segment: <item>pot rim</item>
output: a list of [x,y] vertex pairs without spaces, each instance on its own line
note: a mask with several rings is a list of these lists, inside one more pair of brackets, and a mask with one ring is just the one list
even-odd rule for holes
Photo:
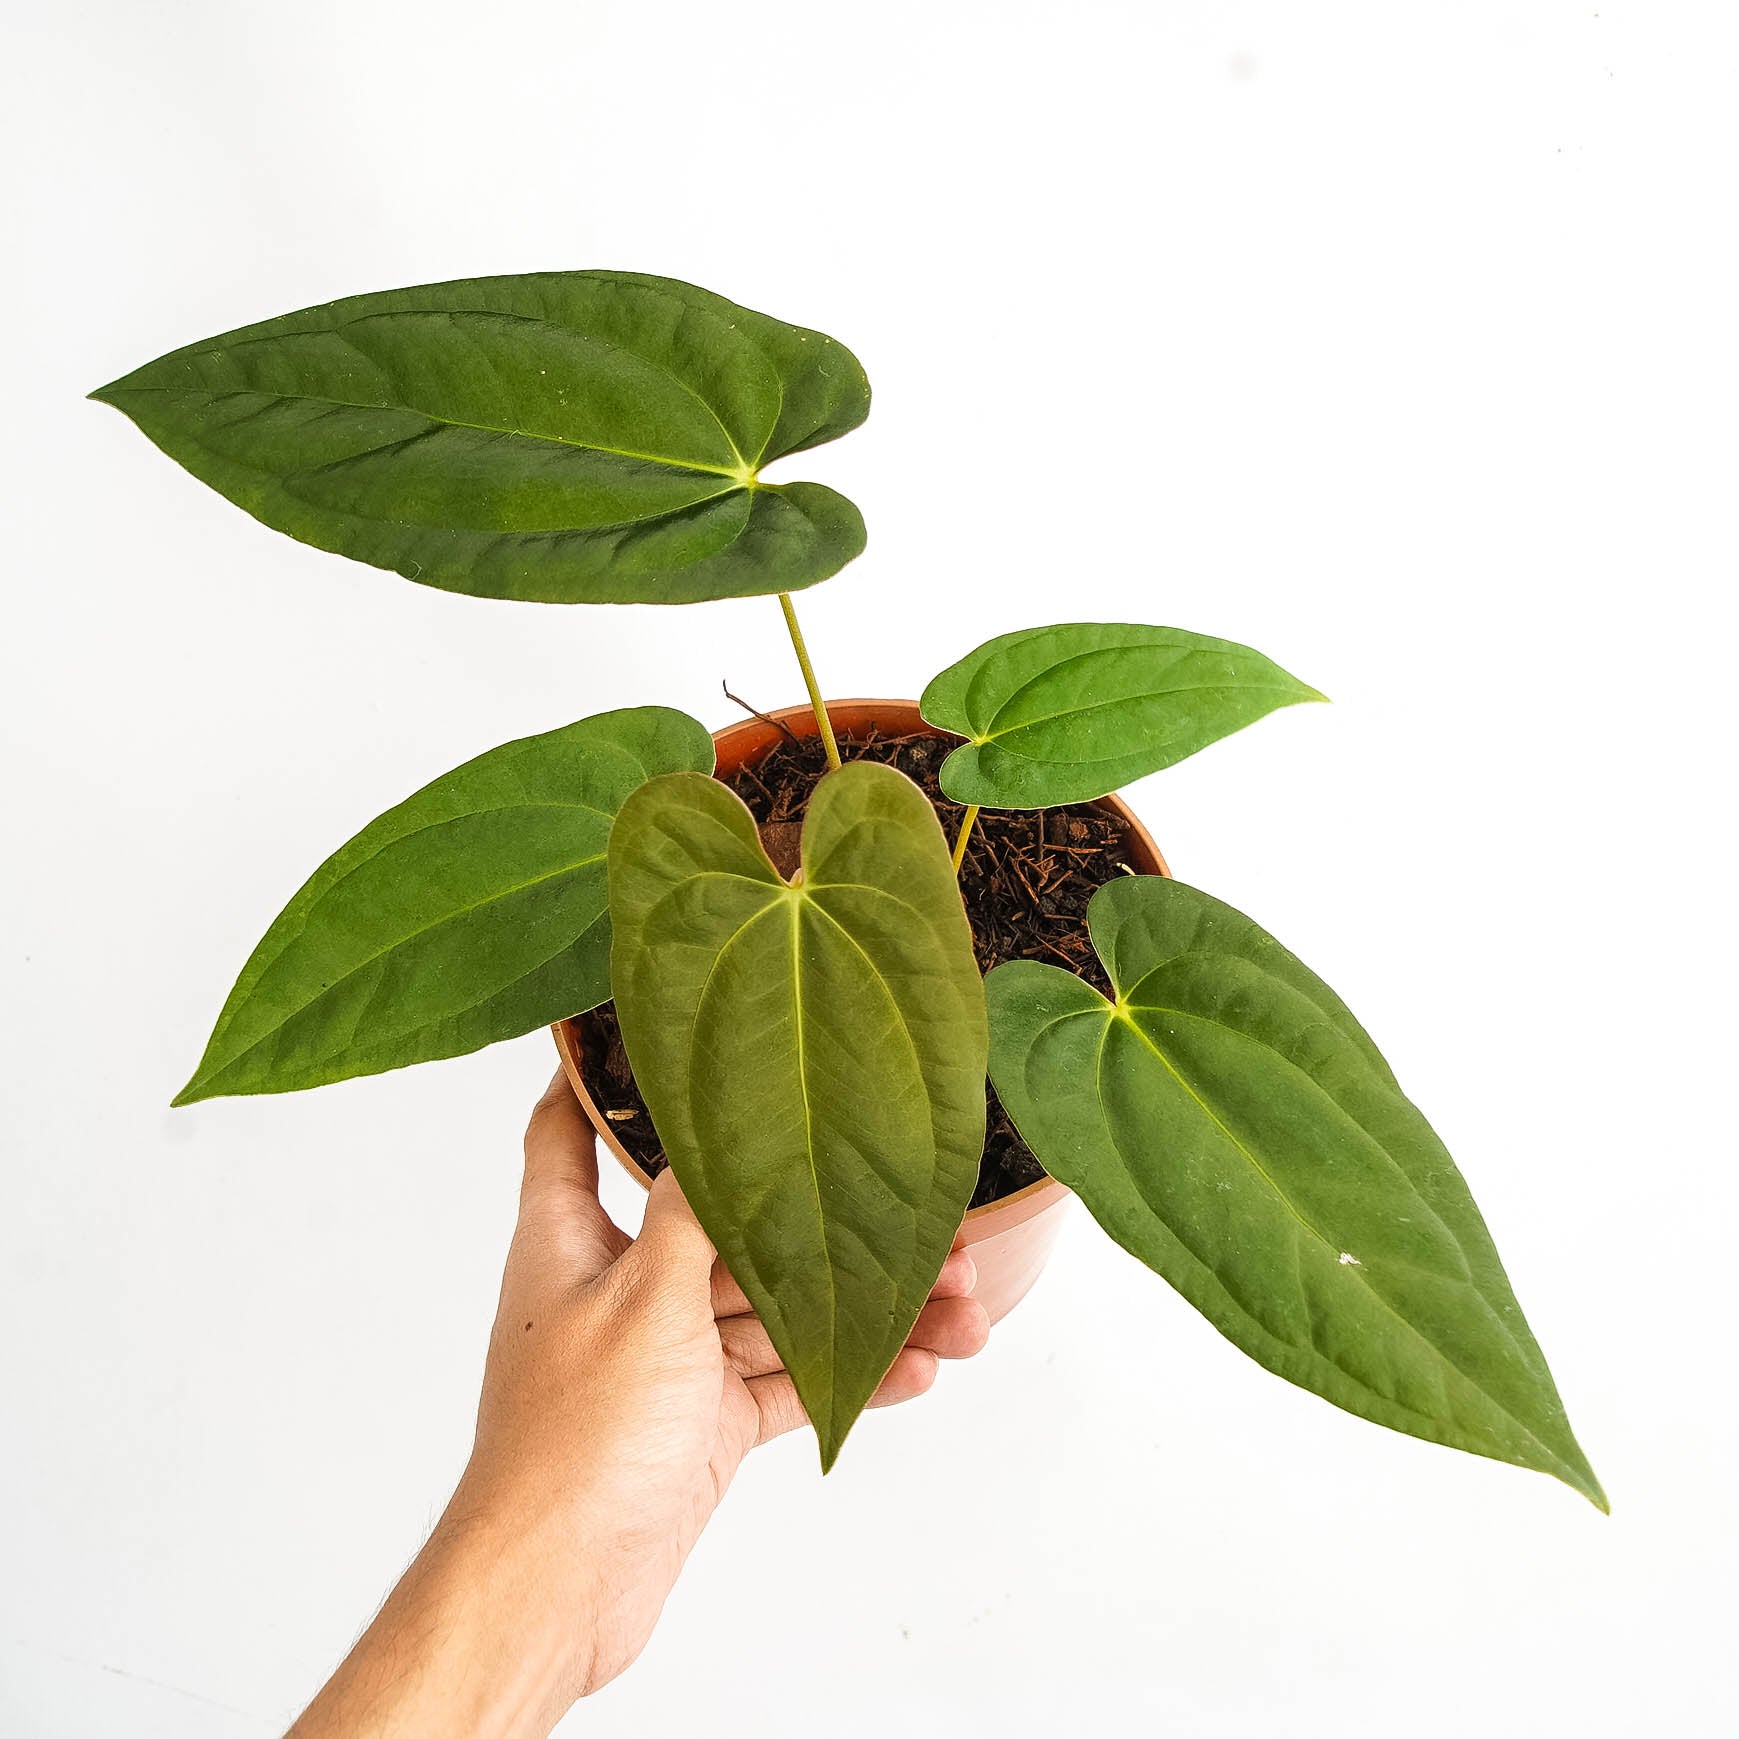
[[[732,769],[762,746],[769,747],[782,735],[782,726],[799,736],[819,736],[812,706],[800,703],[736,721],[713,732],[716,771],[728,761]],[[957,1243],[976,1243],[1020,1225],[1071,1194],[1063,1183],[1048,1175],[1011,1194],[968,1210]],[[565,1073],[588,1120],[623,1169],[646,1190],[652,1182],[618,1139],[584,1083],[579,1025],[584,1013],[553,1023],[551,1030]],[[854,721],[888,723],[946,738],[954,734],[928,724],[914,700],[850,698],[825,703],[836,729],[851,731]],[[1156,842],[1128,805],[1114,792],[1091,805],[1114,817],[1127,828],[1131,855],[1142,873],[1171,875]]]

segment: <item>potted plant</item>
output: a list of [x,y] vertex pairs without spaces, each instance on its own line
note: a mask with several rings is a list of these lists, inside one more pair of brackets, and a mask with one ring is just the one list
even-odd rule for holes
[[603,1132],[669,1164],[791,1372],[816,1429],[825,1470],[910,1329],[984,1179],[1006,1250],[998,1310],[1030,1282],[1067,1186],[1105,1229],[1267,1368],[1378,1424],[1554,1475],[1605,1505],[1460,1173],[1352,1013],[1319,978],[1246,916],[1173,879],[1114,792],[1283,706],[1324,698],[1251,648],[1168,627],[1077,622],[1001,634],[940,670],[917,703],[825,704],[797,623],[791,594],[832,577],[865,547],[861,515],[830,488],[761,480],[764,466],[846,433],[868,415],[868,381],[844,346],[689,285],[629,273],[571,272],[464,281],[344,299],[174,351],[97,392],[196,476],[278,531],[431,586],[513,601],[672,603],[776,595],[808,692],[808,707],[746,721],[720,755],[700,722],[657,705],[605,713],[484,752],[381,815],[313,872],[247,960],[180,1102],[300,1088],[461,1053],[550,1024]]

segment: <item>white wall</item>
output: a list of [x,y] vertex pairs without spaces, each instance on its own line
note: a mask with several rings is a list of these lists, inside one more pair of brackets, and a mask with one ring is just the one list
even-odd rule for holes
[[610,706],[657,699],[724,721],[719,681],[766,705],[798,689],[770,599],[676,611],[508,607],[425,591],[277,538],[192,481],[84,392],[171,346],[338,294],[476,273],[601,264],[675,274],[840,336],[865,359],[878,396],[867,428],[801,464],[864,506],[871,553],[801,605],[829,689],[904,695],[991,632],[1080,616],[1169,622],[1253,642],[1338,701],[1282,714],[1134,791],[1178,873],[1252,912],[1349,998],[1462,1161],[1615,1509],[1609,1521],[1549,1481],[1380,1432],[1266,1376],[1078,1217],[1038,1293],[922,1407],[868,1422],[825,1484],[802,1438],[757,1456],[705,1542],[640,1667],[570,1721],[573,1734],[1039,1734],[1122,1717],[1186,1738],[1711,1733],[1721,1727],[1733,1545],[1730,731],[1736,290],[1731,231],[1739,29],[1717,1],[1222,3],[533,4],[84,2],[21,11],[6,28],[5,517],[4,1187],[0,1208],[0,1731],[35,1738],[274,1734],[338,1657],[440,1507],[463,1456],[529,1103],[553,1065],[547,1039],[305,1096],[167,1109],[245,952],[308,868],[376,811],[482,747]]

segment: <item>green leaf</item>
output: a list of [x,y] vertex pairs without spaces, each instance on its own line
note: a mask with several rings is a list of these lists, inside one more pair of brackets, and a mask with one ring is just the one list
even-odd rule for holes
[[442,589],[489,597],[557,602],[682,602],[802,589],[830,577],[864,548],[863,520],[851,502],[816,483],[759,484],[759,467],[847,432],[867,416],[870,390],[858,361],[840,344],[676,281],[612,272],[564,272],[467,280],[355,297],[278,318],[172,352],[91,395],[126,412],[154,442],[196,476],[267,524],[300,540]]
[[1343,1003],[1299,961],[1247,918],[1202,892],[1163,878],[1139,876],[1102,886],[1088,908],[1093,942],[1119,994],[1114,1004],[1065,970],[1026,961],[999,965],[986,980],[992,1025],[991,1075],[1002,1102],[1046,1169],[1077,1191],[1106,1232],[1179,1290],[1228,1338],[1270,1370],[1361,1416],[1412,1435],[1556,1475],[1605,1509],[1603,1492],[1572,1434],[1546,1364],[1516,1302],[1485,1226],[1450,1156]]
[[609,844],[615,1003],[635,1076],[687,1198],[764,1323],[811,1416],[825,1470],[906,1338],[950,1248],[973,1190],[984,1142],[986,1029],[983,991],[946,845],[932,806],[903,774],[860,761],[824,777],[808,806],[799,877],[787,885],[764,856],[749,810],[722,784],[683,773],[650,782],[625,803]]
[[930,681],[921,699],[922,716],[933,725],[969,738],[943,763],[941,787],[954,801],[1004,809],[1039,808],[1091,800],[1174,763],[1282,706],[1326,699],[1249,647],[1176,629],[1126,624],[1077,623],[1020,631],[990,640]]
[[606,848],[610,827],[624,798],[653,775],[713,767],[711,738],[699,722],[671,709],[648,707],[610,712],[491,750],[441,777],[371,823],[320,867],[284,909],[250,957],[226,1003],[198,1069],[176,1105],[218,1096],[295,1090],[475,1050],[590,1008],[610,996]]

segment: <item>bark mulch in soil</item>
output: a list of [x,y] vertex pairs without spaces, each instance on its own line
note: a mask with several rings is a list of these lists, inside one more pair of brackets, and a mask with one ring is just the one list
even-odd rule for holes
[[[1011,959],[1036,959],[1065,967],[1108,995],[1111,987],[1089,943],[1086,904],[1099,885],[1129,871],[1124,826],[1087,804],[1042,811],[981,812],[962,867],[961,886],[981,970]],[[727,781],[760,823],[768,853],[786,875],[794,867],[796,839],[809,797],[827,768],[819,739],[789,736]],[[651,1177],[667,1164],[622,1044],[612,1002],[581,1018],[586,1083],[625,1149]],[[964,809],[941,794],[936,773],[957,739],[915,734],[885,736],[875,731],[839,740],[843,757],[889,763],[918,783],[935,806],[950,842],[956,837]],[[1043,1169],[1019,1135],[989,1086],[986,1144],[972,1206],[1000,1199],[1044,1177]]]

